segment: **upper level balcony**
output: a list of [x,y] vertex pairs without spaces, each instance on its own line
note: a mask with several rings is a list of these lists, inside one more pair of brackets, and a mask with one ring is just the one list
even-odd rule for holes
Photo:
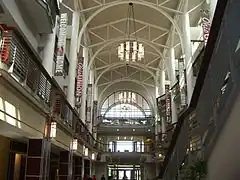
[[[44,126],[46,121],[47,128],[52,123],[56,124],[55,128],[57,128],[56,137],[52,140],[60,145],[69,148],[71,139],[73,138],[77,138],[79,143],[93,149],[96,144],[95,140],[85,125],[79,117],[79,115],[68,102],[64,93],[60,87],[59,87],[54,78],[51,78],[45,69],[42,65],[38,55],[34,54],[19,33],[13,28],[7,27],[5,26],[3,30],[3,36],[1,40],[0,53],[1,60],[0,67],[0,86],[1,86],[0,90],[6,89],[5,93],[0,93],[0,119],[11,125],[19,128],[24,131],[30,131],[40,133],[42,138],[45,134]],[[13,89],[17,92],[16,96],[21,96],[28,104],[24,106],[30,105],[29,112],[23,111],[24,115],[20,116],[19,113],[21,113],[19,109],[23,109],[26,107],[17,107],[19,108],[16,112],[6,108],[10,101],[10,96],[6,95],[8,89],[6,88]],[[31,109],[37,109],[39,113],[43,115],[42,122],[36,115],[30,122],[25,120],[32,115],[30,111]],[[16,102],[12,99],[12,107],[21,105],[22,101]],[[8,121],[9,118],[17,122],[13,124],[12,121]],[[2,101],[5,102],[4,105],[1,105]],[[40,129],[35,127],[41,125]],[[33,133],[31,137],[35,137]],[[21,123],[21,126],[17,125]]]
[[24,21],[21,23],[26,23],[29,29],[32,29],[33,33],[36,34],[47,34],[51,33],[56,21],[56,16],[59,15],[59,4],[58,0],[18,0],[16,1],[10,0],[8,1],[2,1],[1,4],[4,10],[5,11],[9,13],[13,18],[13,19],[16,23],[20,23],[20,21]]

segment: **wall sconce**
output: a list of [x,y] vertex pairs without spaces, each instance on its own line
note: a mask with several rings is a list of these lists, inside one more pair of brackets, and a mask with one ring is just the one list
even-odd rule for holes
[[84,146],[84,156],[88,156],[88,148],[85,148]]
[[56,122],[51,122],[50,130],[50,134],[49,137],[52,138],[56,137],[56,130],[57,126],[56,128],[57,124]]
[[95,153],[92,153],[92,160],[95,160]]
[[70,148],[72,150],[76,151],[78,147],[78,140],[75,138],[74,138],[71,143]]

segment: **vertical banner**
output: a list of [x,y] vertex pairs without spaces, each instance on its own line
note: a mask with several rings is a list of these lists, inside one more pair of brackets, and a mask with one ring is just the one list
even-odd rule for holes
[[180,109],[182,110],[187,105],[187,101],[186,88],[187,90],[186,85],[186,75],[185,70],[184,59],[179,59],[179,78],[180,82],[179,83],[180,89],[181,105]]
[[209,11],[207,10],[201,10],[201,23],[203,31],[203,38],[206,46],[208,39],[211,27],[211,22],[209,18],[210,17],[209,15]]
[[67,28],[67,13],[63,13],[65,14],[61,14],[60,19],[59,35],[57,45],[56,51],[57,57],[56,62],[55,75],[58,76],[62,76],[64,72],[64,58],[66,42]]
[[172,123],[171,112],[171,97],[170,86],[169,85],[165,85],[166,95],[166,122],[170,124]]
[[166,122],[166,97],[167,96],[163,95],[157,98],[158,113],[159,111],[160,120]]
[[96,126],[97,118],[96,120],[97,116],[97,104],[98,102],[97,101],[93,101],[93,105],[92,118],[92,122],[94,126]]
[[91,112],[92,98],[92,84],[88,84],[87,91],[87,101],[86,116],[86,121],[87,123],[91,123]]
[[84,58],[79,56],[78,57],[77,70],[77,74],[76,89],[75,94],[76,92],[76,105],[79,106],[81,105],[82,90],[83,88],[83,66]]

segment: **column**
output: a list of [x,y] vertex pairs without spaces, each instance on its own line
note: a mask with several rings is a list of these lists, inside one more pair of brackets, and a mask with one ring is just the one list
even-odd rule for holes
[[53,77],[53,67],[54,69],[53,64],[54,64],[53,61],[55,49],[56,36],[57,26],[58,17],[56,17],[56,22],[55,26],[52,31],[54,31],[50,34],[45,35],[45,44],[43,52],[43,59],[42,63],[44,67],[51,77],[52,75]]
[[46,139],[30,139],[28,143],[28,150],[26,168],[26,180],[30,180],[34,179],[38,180],[43,179],[48,179],[49,174],[50,162],[51,142]]
[[72,179],[72,152],[70,151],[61,151],[60,154],[59,171],[59,180],[68,180]]
[[[159,78],[159,89],[158,87],[159,94],[160,96],[165,94],[165,71],[163,70],[159,70],[158,74]],[[164,135],[166,132],[166,122],[162,121],[161,122],[161,130]]]
[[185,11],[183,15],[182,14],[183,34],[183,42],[185,57],[186,79],[187,77],[187,94],[188,104],[190,103],[192,94],[193,92],[194,87],[193,86],[193,80],[192,63],[192,55],[191,38],[190,30],[189,13],[187,12],[188,4],[188,0],[185,0],[185,8],[184,6]]
[[216,8],[216,7],[218,0],[207,0],[207,3],[209,6],[210,18],[211,22],[213,19]]
[[[84,160],[84,156],[83,154],[82,161],[82,169],[81,167],[82,171],[81,169],[82,175],[83,179],[85,176],[84,166],[85,166]],[[84,155],[84,150],[83,153]]]
[[74,171],[73,174],[73,178],[74,180],[78,178],[81,179],[83,179],[82,172],[82,157],[78,156],[74,156],[74,163],[73,167]]
[[[176,65],[175,55],[175,51],[173,47],[169,49],[169,58],[168,69],[170,81],[171,81],[170,88],[172,88],[175,84],[177,82],[176,80],[175,63]],[[172,90],[171,93],[171,108],[172,124],[176,123],[178,121],[177,116],[177,110],[176,105],[174,101],[174,94]]]
[[76,75],[77,59],[77,54],[78,50],[77,47],[78,41],[77,43],[78,38],[79,24],[80,20],[80,16],[78,12],[73,12],[72,21],[72,29],[71,40],[69,58],[70,62],[69,67],[69,72],[68,77],[69,75],[69,81],[67,97],[69,102],[72,106],[73,108],[75,105],[75,79]]
[[85,124],[86,116],[86,100],[87,94],[88,78],[88,48],[84,47],[83,50],[83,56],[84,60],[83,67],[83,83],[82,94],[81,111],[81,119]]

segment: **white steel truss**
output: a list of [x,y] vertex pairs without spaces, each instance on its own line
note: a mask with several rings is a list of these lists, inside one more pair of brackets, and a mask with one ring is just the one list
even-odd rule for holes
[[[155,0],[157,1],[154,3],[144,0],[137,0],[139,1],[143,3],[144,3],[155,6],[164,10],[167,12],[182,14],[182,12],[175,9],[174,9],[164,6],[167,2],[174,1],[172,0],[166,0],[163,2],[159,2],[159,0]],[[125,1],[123,0],[112,0],[111,2],[107,2],[107,4],[105,1],[101,2],[98,0],[93,0],[97,5],[87,8],[84,9],[79,12],[85,13],[86,12],[90,12],[100,8],[105,7],[109,5],[114,4],[118,2]],[[126,1],[129,3],[129,1],[125,0]],[[135,2],[134,4],[136,4]]]
[[[96,8],[93,8],[95,11],[91,14],[83,25],[79,33],[79,37],[78,40],[79,44],[78,45],[78,49],[80,48],[83,34],[85,31],[87,26],[93,18],[103,11],[107,10],[109,8],[120,5],[124,4],[128,4],[130,2],[127,0],[118,0],[108,3],[103,3]],[[181,45],[182,45],[183,40],[181,34],[181,30],[180,28],[174,19],[166,12],[168,9],[168,12],[170,8],[164,8],[163,9],[164,5],[159,5],[158,2],[155,4],[147,1],[141,0],[131,0],[132,3],[141,5],[154,9],[163,15],[171,22],[175,29],[179,37]],[[177,14],[182,14],[182,12],[174,10],[171,12],[179,13]]]

